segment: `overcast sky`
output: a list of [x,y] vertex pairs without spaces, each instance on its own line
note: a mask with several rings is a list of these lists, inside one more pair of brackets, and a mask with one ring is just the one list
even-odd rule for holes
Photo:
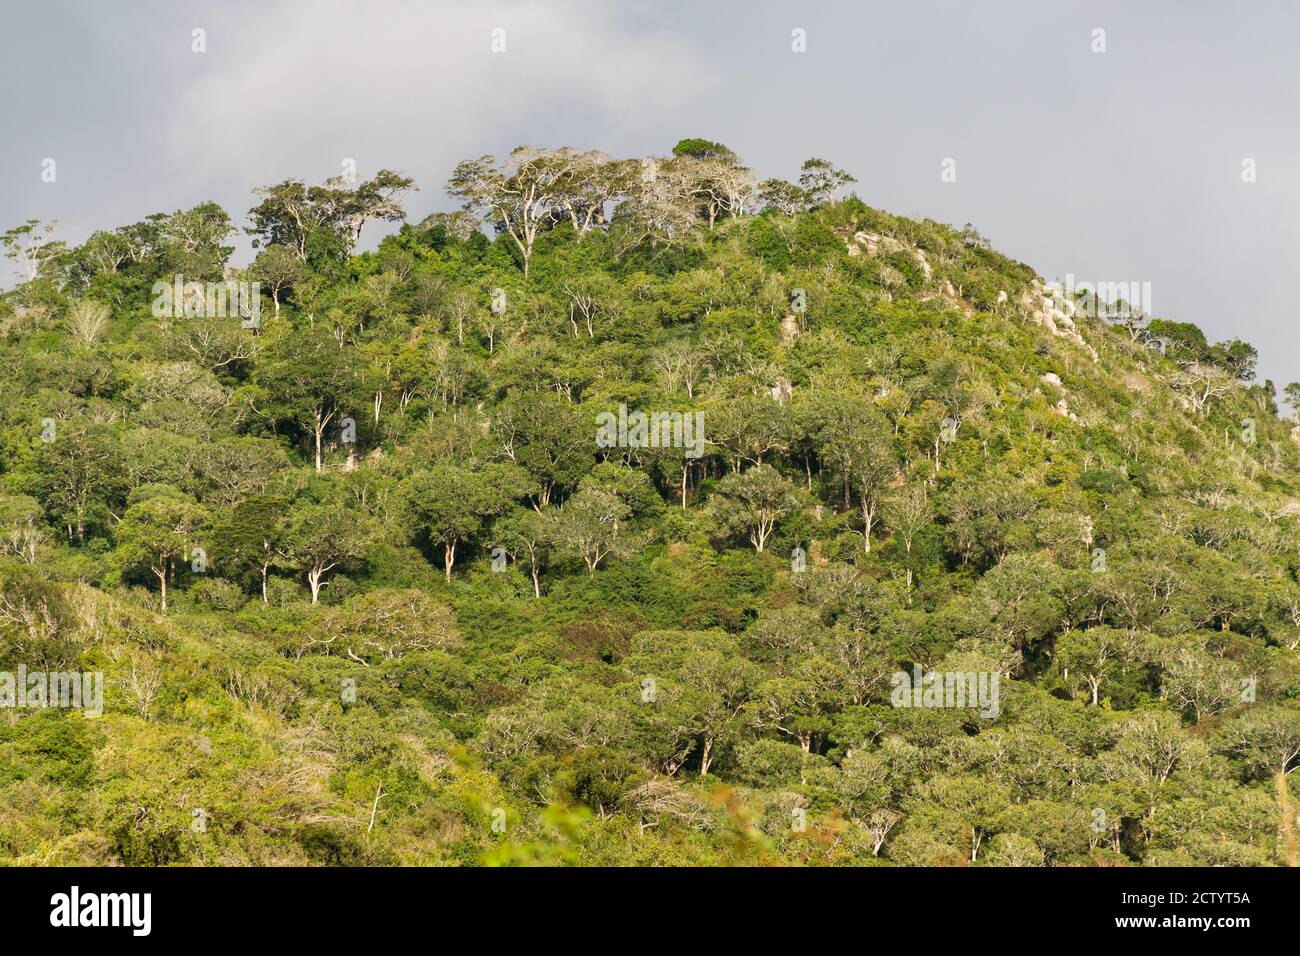
[[[441,188],[456,161],[524,143],[600,148],[619,157],[664,153],[682,136],[724,141],[762,176],[795,177],[801,160],[820,155],[853,172],[861,198],[891,212],[977,226],[997,248],[1050,278],[1150,282],[1155,315],[1199,324],[1214,340],[1240,336],[1260,349],[1262,377],[1300,381],[1300,337],[1292,295],[1300,256],[1300,61],[1294,53],[1300,6],[1292,2],[1069,2],[1065,0],[914,0],[873,3],[832,0],[561,0],[512,2],[196,0],[0,0],[0,77],[6,95],[0,144],[0,230],[32,217],[58,220],[61,237],[77,243],[91,232],[215,199],[243,226],[253,187],[293,176],[319,182],[352,157],[362,178],[385,166],[414,177],[422,189],[407,202],[411,220],[450,206]],[[941,163],[956,161],[957,182],[941,182]],[[55,159],[56,182],[41,182],[42,161]],[[193,52],[193,30],[205,30],[206,52]],[[795,29],[806,31],[806,53],[792,50]],[[505,53],[491,51],[494,29],[504,30]],[[1255,161],[1256,182],[1242,182],[1245,159]],[[362,245],[372,246],[384,229],[372,224]],[[1105,52],[1094,52],[1097,28],[1104,29]]]

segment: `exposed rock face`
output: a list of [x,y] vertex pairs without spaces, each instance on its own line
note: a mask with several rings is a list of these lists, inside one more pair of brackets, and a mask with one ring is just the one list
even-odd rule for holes
[[846,244],[849,255],[855,257],[864,254],[873,258],[878,256],[906,250],[913,256],[927,283],[933,278],[933,268],[924,251],[892,237],[858,230]]
[[1075,422],[1079,421],[1078,416],[1069,409],[1065,398],[1063,396],[1056,404],[1053,408],[1054,412]]
[[1099,360],[1096,351],[1079,333],[1072,318],[1052,296],[1048,295],[1040,279],[1035,278],[1032,288],[1024,293],[1020,300],[1020,305],[1025,308],[1034,322],[1054,336],[1064,338],[1074,343],[1087,352],[1095,363]]
[[847,243],[849,256],[858,256],[864,253],[871,258],[879,255],[899,251],[905,248],[903,243],[891,237],[864,231],[857,231]]
[[788,346],[793,343],[800,333],[797,317],[792,313],[788,313],[781,318],[780,328],[784,345]]
[[[1065,394],[1062,395],[1053,407],[1054,413],[1076,422],[1079,421],[1078,416],[1069,409]],[[1041,381],[1050,385],[1064,393],[1065,389],[1058,374],[1054,372],[1046,372],[1039,377]]]
[[933,270],[924,251],[920,249],[913,249],[913,255],[917,262],[927,283],[933,278]]

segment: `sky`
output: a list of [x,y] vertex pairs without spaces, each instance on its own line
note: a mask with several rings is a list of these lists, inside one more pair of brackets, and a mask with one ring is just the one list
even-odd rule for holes
[[[410,220],[453,206],[442,187],[457,161],[522,145],[592,147],[620,157],[666,154],[681,137],[698,136],[726,143],[762,177],[795,178],[804,158],[821,156],[854,174],[863,201],[894,213],[976,226],[997,248],[1052,280],[1150,283],[1152,314],[1201,326],[1212,340],[1241,337],[1259,348],[1261,380],[1300,381],[1300,333],[1292,300],[1300,248],[1300,65],[1292,47],[1300,22],[1300,3],[1260,0],[1247,4],[1177,0],[1116,3],[1057,0],[800,0],[519,0],[515,2],[416,0],[204,0],[0,0],[0,85],[6,92],[0,136],[0,231],[31,218],[58,221],[57,237],[70,240],[212,199],[245,226],[253,188],[292,177],[321,182],[352,160],[363,179],[385,167],[413,177],[421,189],[406,200]],[[388,226],[368,225],[362,248],[373,247]]]

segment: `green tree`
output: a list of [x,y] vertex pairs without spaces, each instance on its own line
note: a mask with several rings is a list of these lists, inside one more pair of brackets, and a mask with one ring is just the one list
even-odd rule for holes
[[259,392],[249,398],[258,411],[275,425],[287,425],[310,437],[314,448],[315,471],[322,472],[322,446],[326,429],[339,423],[350,411],[361,407],[365,399],[360,363],[354,350],[342,347],[330,337],[314,330],[293,330],[269,347],[253,378]]
[[465,466],[443,462],[416,473],[405,484],[404,492],[405,508],[412,528],[426,536],[431,545],[442,548],[445,579],[450,582],[458,546],[480,536],[492,519],[503,514],[516,502],[534,489],[526,472],[514,465],[493,463]]
[[829,162],[823,159],[811,158],[802,163],[799,179],[799,185],[815,204],[819,205],[831,202],[840,189],[855,182],[855,178],[845,171],[836,168]]
[[191,547],[198,546],[200,535],[207,531],[210,521],[210,514],[192,498],[167,486],[149,485],[136,490],[132,495],[130,505],[115,528],[115,560],[124,572],[145,568],[159,581],[162,613],[166,614],[168,605],[168,580],[174,578],[177,561],[188,558]]
[[270,569],[284,561],[288,530],[288,501],[282,496],[263,494],[242,501],[216,519],[212,535],[214,560],[219,560],[224,576],[237,580],[254,580],[259,587],[263,603],[268,603],[268,577]]
[[729,475],[717,484],[717,494],[712,503],[712,515],[724,534],[745,533],[757,553],[762,553],[780,521],[800,507],[801,499],[795,486],[772,466],[757,466],[740,473]]
[[628,547],[626,531],[620,537],[620,525],[625,522],[630,514],[630,510],[617,494],[598,488],[583,488],[576,493],[553,515],[551,537],[559,554],[581,558],[586,567],[588,575],[592,575],[606,557],[624,553]]
[[304,573],[311,593],[311,604],[317,604],[327,575],[356,561],[364,552],[369,530],[359,514],[350,510],[342,500],[328,498],[321,502],[305,499],[295,503],[287,517],[283,547],[286,563]]

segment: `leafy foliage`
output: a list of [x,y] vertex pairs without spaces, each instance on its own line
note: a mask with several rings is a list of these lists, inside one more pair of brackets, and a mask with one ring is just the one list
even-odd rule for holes
[[[1174,321],[1118,322],[1058,308],[1030,268],[999,255],[975,229],[897,218],[839,194],[852,179],[823,159],[808,160],[797,183],[758,179],[721,143],[691,138],[646,161],[532,147],[460,163],[447,188],[466,208],[402,227],[369,253],[353,254],[366,222],[400,220],[409,179],[387,170],[365,183],[288,181],[259,190],[249,218],[260,252],[246,271],[228,267],[231,218],[210,202],[65,245],[35,221],[0,236],[24,281],[0,300],[0,667],[105,673],[104,715],[25,709],[0,726],[0,857],[18,863],[1182,865],[1293,864],[1300,707],[1300,434],[1279,412],[1272,384],[1252,385],[1255,350]],[[154,314],[153,283],[221,275],[260,282],[268,309],[252,328],[226,316]],[[890,688],[916,670],[999,678],[996,714],[968,707],[899,707]],[[659,412],[653,440],[598,442],[598,417]],[[692,449],[682,424],[700,414],[703,441]]]

